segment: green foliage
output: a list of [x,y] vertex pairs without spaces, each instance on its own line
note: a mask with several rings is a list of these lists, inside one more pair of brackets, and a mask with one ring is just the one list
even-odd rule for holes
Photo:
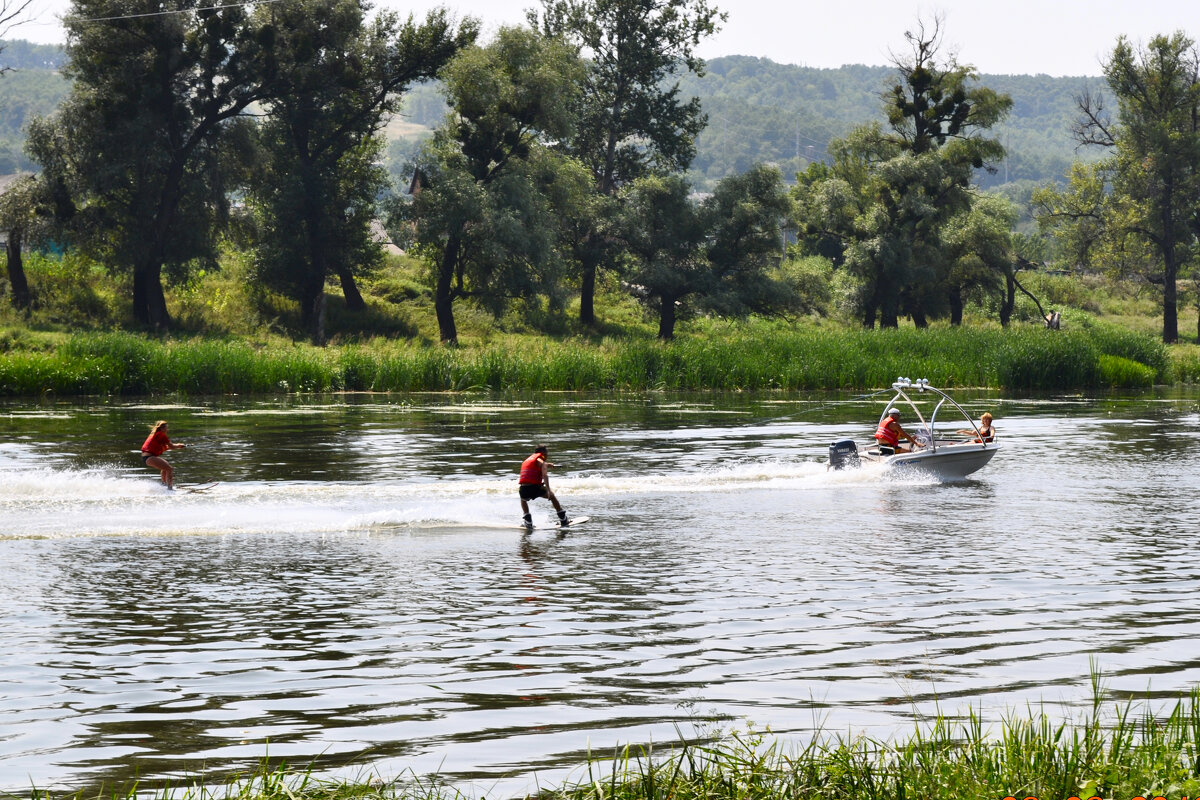
[[370,228],[377,215],[376,200],[388,182],[379,160],[384,145],[378,134],[385,120],[400,108],[400,97],[410,83],[431,77],[463,46],[473,41],[476,27],[469,22],[455,32],[444,11],[432,11],[420,26],[410,18],[403,26],[395,13],[378,14],[368,22],[366,5],[356,0],[296,0],[272,6],[268,14],[277,32],[272,53],[279,76],[267,107],[270,114],[258,132],[263,157],[248,191],[258,212],[257,279],[297,300],[303,326],[316,344],[325,340],[324,283],[331,274],[340,277],[349,306],[363,311],[355,279],[372,274],[383,259]]
[[899,374],[919,375],[943,386],[996,386],[1011,390],[1090,388],[1109,385],[1135,388],[1158,374],[1159,366],[1134,362],[1130,354],[1153,349],[1131,337],[1091,336],[1086,330],[1054,331],[1033,328],[972,330],[953,328],[879,330],[797,329],[781,323],[759,322],[748,329],[712,322],[695,334],[668,342],[628,338],[605,338],[595,345],[579,340],[557,341],[510,337],[492,344],[454,349],[381,343],[322,348],[292,345],[257,347],[243,341],[204,339],[161,342],[129,334],[78,335],[51,352],[10,352],[0,356],[0,393],[22,396],[49,394],[195,394],[353,391],[571,391],[868,389],[889,385]]
[[1098,358],[1099,380],[1102,386],[1117,388],[1147,388],[1153,385],[1156,379],[1156,369],[1117,355],[1100,354]]
[[430,264],[440,338],[445,342],[457,342],[453,302],[472,295],[499,316],[508,299],[554,289],[560,261],[560,243],[573,199],[581,195],[586,178],[578,165],[543,146],[541,138],[560,139],[572,129],[570,112],[583,65],[563,43],[526,29],[505,28],[488,47],[470,47],[458,55],[445,70],[445,90],[453,111],[422,153],[420,168],[424,186],[411,203],[395,206],[398,225],[411,224],[415,228],[416,251]]
[[1034,195],[1039,223],[1058,237],[1069,268],[1092,266],[1127,275],[1141,275],[1162,287],[1162,338],[1166,343],[1178,340],[1178,280],[1194,256],[1200,230],[1195,224],[1200,208],[1200,127],[1196,122],[1200,109],[1200,59],[1193,40],[1182,31],[1153,37],[1145,47],[1135,48],[1125,36],[1120,37],[1105,65],[1105,77],[1118,102],[1117,121],[1112,120],[1101,98],[1086,92],[1079,100],[1078,142],[1104,149],[1107,158],[1089,168],[1075,166],[1066,191],[1043,190]]
[[1099,380],[1099,352],[1091,340],[1082,331],[1054,331],[1043,329],[1021,329],[1019,335],[1008,338],[993,356],[999,385],[1017,390],[1095,386]]
[[721,180],[713,194],[697,204],[689,196],[689,188],[681,176],[639,178],[618,197],[622,205],[618,229],[631,261],[627,277],[634,294],[659,314],[659,338],[672,339],[676,318],[688,316],[699,309],[721,317],[744,318],[755,312],[766,315],[802,308],[805,302],[778,268],[783,247],[781,226],[790,208],[778,170],[760,165],[746,173]]
[[[33,309],[24,319],[27,325],[61,325],[76,329],[112,326],[123,319],[116,293],[118,289],[98,264],[76,253],[58,256],[30,253],[23,257],[25,271],[33,296]],[[6,277],[0,274],[0,294],[6,294],[10,291]]]
[[51,72],[59,69],[65,64],[65,54],[62,46],[55,44],[38,44],[19,39],[11,40],[0,39],[0,69],[17,70],[34,70]]
[[[36,165],[24,152],[25,127],[33,118],[50,115],[58,107],[67,93],[69,85],[60,73],[48,69],[17,65],[35,63],[38,57],[31,53],[28,58],[23,58],[22,42],[6,42],[4,51],[0,53],[0,64],[6,63],[17,67],[0,76],[0,175],[36,170]],[[48,51],[52,49],[61,54],[61,48],[44,47]]]
[[[589,754],[583,776],[537,794],[542,800],[740,800],[845,800],[852,798],[947,800],[1008,797],[1195,797],[1200,791],[1195,759],[1200,749],[1200,692],[1194,689],[1161,715],[1149,704],[1138,710],[1130,702],[1104,709],[1097,689],[1092,708],[1081,715],[1052,718],[1047,712],[1030,708],[1024,713],[1008,712],[992,727],[973,708],[953,718],[940,713],[919,722],[907,733],[884,739],[819,730],[793,745],[753,729],[729,732],[712,740],[682,741],[674,747],[623,747],[610,754]],[[296,769],[264,759],[253,772],[230,776],[226,784],[186,783],[156,789],[136,783],[123,792],[107,788],[103,794],[117,800],[342,800],[369,797],[385,800],[463,800],[464,794],[436,779],[407,776],[386,784],[368,770],[355,781],[321,779],[309,769]],[[31,800],[84,800],[85,794],[61,795],[34,788]]]
[[[845,137],[853,127],[885,119],[878,99],[893,71],[885,66],[848,65],[831,70],[783,64],[749,56],[730,56],[709,60],[704,76],[684,76],[680,83],[683,95],[700,97],[711,123],[697,138],[697,154],[687,177],[700,190],[710,190],[719,178],[745,170],[755,163],[777,163],[786,175],[804,171],[810,162],[831,160],[830,141]],[[1060,182],[1074,160],[1095,158],[1095,154],[1078,153],[1070,131],[1075,120],[1075,98],[1089,86],[1089,78],[1039,75],[983,75],[980,83],[1013,99],[1012,115],[998,128],[1008,153],[996,173],[976,172],[977,183],[986,189],[1017,182],[1036,184]]]
[[1190,384],[1200,383],[1200,346],[1177,346],[1171,354],[1170,378],[1176,382]]
[[128,5],[118,0],[76,0],[64,21],[69,34],[69,95],[53,117],[30,126],[30,149],[55,192],[56,210],[73,244],[111,269],[132,275],[132,306],[136,320],[162,328],[170,324],[162,288],[163,269],[178,276],[215,260],[219,225],[228,209],[227,173],[236,167],[229,159],[225,134],[241,111],[270,95],[266,49],[269,24],[253,21],[246,6],[229,6],[193,14],[147,14],[128,17]]

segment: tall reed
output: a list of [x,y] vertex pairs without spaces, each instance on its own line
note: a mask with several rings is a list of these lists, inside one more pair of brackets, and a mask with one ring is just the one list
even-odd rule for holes
[[[537,792],[538,800],[832,800],[888,799],[957,800],[964,798],[1064,800],[1071,798],[1196,798],[1200,791],[1200,690],[1194,689],[1164,715],[1156,714],[1148,701],[1138,710],[1129,701],[1104,712],[1096,682],[1092,707],[1078,719],[1060,719],[1036,708],[1003,716],[994,730],[974,710],[957,719],[941,715],[917,724],[909,734],[890,739],[818,732],[796,745],[755,731],[729,734],[714,742],[682,743],[663,752],[652,747],[618,749],[612,757],[590,756],[579,777],[557,788]],[[75,800],[106,796],[118,800],[338,800],[371,797],[399,800],[457,800],[465,795],[437,778],[410,776],[387,784],[367,771],[359,780],[331,780],[264,759],[255,771],[216,783],[199,781],[154,787],[136,783],[123,789],[67,795]],[[52,794],[34,789],[28,796],[34,800],[51,800]]]
[[796,329],[770,324],[725,331],[714,337],[691,336],[666,343],[652,340],[611,338],[598,343],[515,338],[496,344],[454,349],[396,344],[318,348],[300,345],[255,346],[232,340],[161,341],[124,333],[76,336],[53,353],[12,352],[0,356],[0,395],[136,395],[162,393],[203,394],[352,391],[593,390],[774,390],[865,389],[890,385],[898,376],[923,377],[940,386],[985,386],[1009,389],[1076,389],[1103,386],[1140,387],[1178,375],[1192,377],[1190,362],[1171,363],[1164,348],[1149,337],[1098,326],[1067,331],[942,328],[885,330]]

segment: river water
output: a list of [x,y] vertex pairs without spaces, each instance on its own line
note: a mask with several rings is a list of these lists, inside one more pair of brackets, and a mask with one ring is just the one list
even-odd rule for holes
[[[1178,391],[1131,398],[1007,398],[978,393],[961,397],[974,415],[992,409],[1004,449],[974,480],[949,485],[872,470],[829,472],[824,461],[831,440],[869,435],[886,397],[814,396],[459,397],[429,396],[190,401],[181,404],[51,402],[0,405],[0,790],[66,789],[228,774],[268,755],[332,776],[398,778],[408,770],[500,794],[556,784],[593,753],[628,744],[673,742],[751,726],[801,740],[817,729],[885,736],[902,733],[921,715],[980,709],[990,721],[1037,702],[1068,715],[1089,702],[1093,663],[1115,696],[1167,698],[1200,682],[1200,606],[1195,591],[1200,582],[1200,392]],[[570,512],[592,520],[566,533],[517,531],[516,468],[538,441],[551,447],[552,485]],[[181,484],[221,482],[208,493],[165,492],[134,451],[158,417],[188,449],[171,453]],[[535,522],[550,525],[550,504],[535,502]]]

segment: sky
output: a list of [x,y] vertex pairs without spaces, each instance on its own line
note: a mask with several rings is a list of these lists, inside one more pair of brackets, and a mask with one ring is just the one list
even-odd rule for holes
[[[1200,0],[1008,0],[1002,3],[959,0],[939,4],[897,0],[709,0],[730,15],[722,30],[702,45],[698,54],[707,59],[731,54],[764,57],[778,63],[830,68],[848,64],[884,65],[891,63],[891,52],[906,53],[904,32],[914,28],[919,20],[941,15],[944,22],[943,49],[986,74],[1101,75],[1101,63],[1122,33],[1138,44],[1157,34],[1182,30],[1200,40]],[[420,15],[441,4],[458,16],[474,16],[483,20],[485,33],[505,24],[522,24],[526,7],[541,7],[539,0],[375,0],[375,7]],[[8,36],[47,44],[66,41],[58,17],[69,8],[69,0],[33,0],[30,14],[36,18],[9,31]]]

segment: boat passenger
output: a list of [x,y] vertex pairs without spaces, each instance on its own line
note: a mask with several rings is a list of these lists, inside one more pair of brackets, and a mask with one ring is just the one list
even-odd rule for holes
[[[900,410],[892,406],[881,421],[874,435],[882,455],[892,455],[899,452],[911,452],[913,448],[922,446],[919,442],[905,431],[899,423]],[[906,447],[900,444],[901,440],[907,440],[913,447]]]
[[978,431],[972,430],[960,430],[959,433],[973,436],[974,443],[990,443],[995,441],[995,432],[992,424],[993,416],[990,412],[984,412],[981,416]]
[[523,527],[532,531],[533,525],[528,501],[538,498],[545,498],[550,500],[558,514],[560,526],[565,527],[570,524],[567,514],[549,486],[548,468],[555,465],[548,461],[548,449],[543,445],[539,445],[531,455],[524,460],[521,466],[519,478],[519,490],[520,502],[523,515]]

